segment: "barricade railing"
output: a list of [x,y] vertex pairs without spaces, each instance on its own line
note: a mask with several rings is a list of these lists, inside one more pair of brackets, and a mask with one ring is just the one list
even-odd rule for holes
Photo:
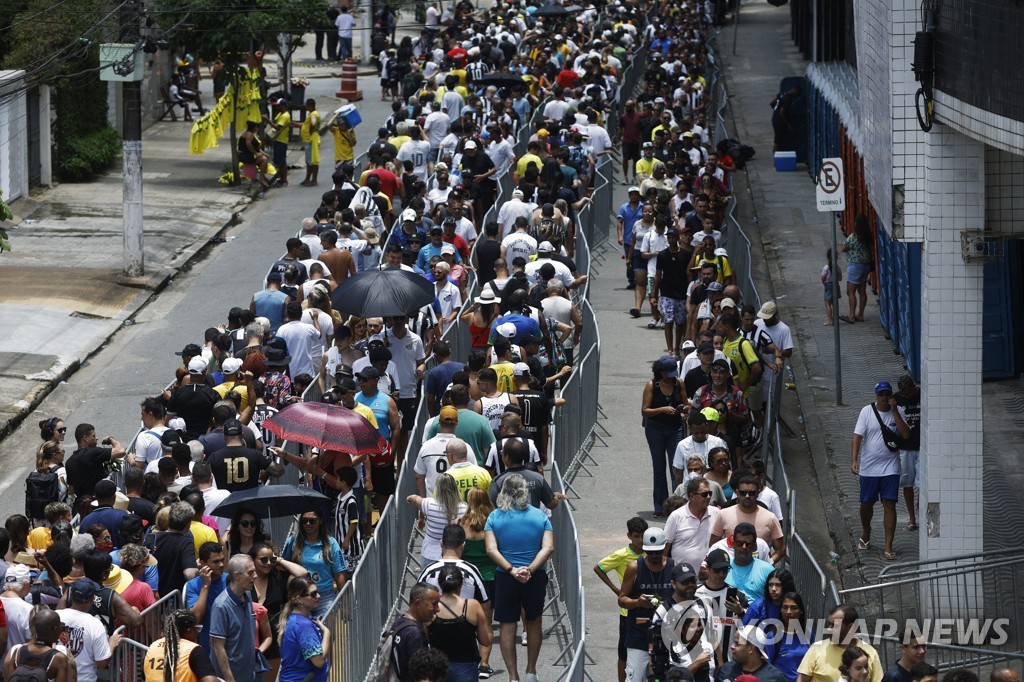
[[[583,577],[579,549],[579,537],[569,502],[564,502],[553,510],[551,519],[555,538],[555,549],[550,560],[558,595],[562,603],[562,611],[550,628],[555,628],[563,619],[571,633],[571,638],[555,659],[555,665],[567,665],[566,670],[555,680],[582,680],[590,677],[584,668],[587,658],[585,643],[585,626],[586,622]],[[551,472],[551,486],[554,492],[566,492],[558,463],[554,462]]]
[[143,667],[144,661],[150,644],[144,644],[127,637],[123,637],[118,646],[113,650],[109,666],[109,679],[114,682],[132,682],[145,679]]
[[165,595],[141,612],[142,624],[134,628],[129,628],[124,625],[119,626],[116,631],[134,640],[146,648],[163,635],[163,622],[165,617],[172,612],[183,607],[182,594],[179,590]]

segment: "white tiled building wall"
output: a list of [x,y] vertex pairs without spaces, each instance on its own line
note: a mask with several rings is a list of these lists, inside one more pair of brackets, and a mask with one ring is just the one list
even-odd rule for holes
[[892,179],[893,186],[903,186],[904,201],[902,222],[895,220],[892,228],[894,237],[906,241],[921,241],[924,237],[925,216],[924,189],[924,146],[925,134],[918,124],[915,109],[915,95],[919,86],[911,69],[913,59],[915,34],[920,28],[920,0],[892,0],[891,21],[890,77],[891,81],[891,119],[893,144]]
[[985,162],[985,186],[986,198],[985,223],[986,229],[1005,236],[1024,236],[1024,157],[991,147],[986,147]]
[[925,200],[927,207],[922,253],[921,350],[922,425],[921,464],[921,503],[926,523],[922,525],[921,560],[983,551],[982,441],[983,421],[981,386],[982,352],[983,264],[966,264],[962,258],[959,235],[963,229],[977,229],[985,219],[985,144],[937,124],[927,137],[924,149]]
[[860,128],[864,147],[860,149],[864,157],[865,166],[872,169],[870,173],[866,173],[869,197],[882,223],[888,226],[892,224],[893,132],[891,121],[890,95],[891,43],[890,28],[892,17],[891,0],[859,0],[854,3],[857,49],[857,64],[860,100]]

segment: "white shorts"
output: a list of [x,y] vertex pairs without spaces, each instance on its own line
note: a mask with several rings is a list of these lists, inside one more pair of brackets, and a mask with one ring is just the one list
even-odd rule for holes
[[899,484],[901,488],[911,488],[919,485],[920,480],[918,463],[919,463],[919,451],[908,451],[900,450],[900,479]]

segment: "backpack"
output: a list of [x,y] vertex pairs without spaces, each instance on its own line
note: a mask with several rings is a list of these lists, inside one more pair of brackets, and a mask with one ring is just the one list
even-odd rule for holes
[[[47,682],[48,678],[47,673],[48,667],[54,656],[59,653],[56,649],[52,649],[44,654],[35,656],[28,651],[27,646],[23,644],[15,647],[12,652],[12,661],[16,664],[8,682]],[[22,656],[25,652],[28,656]]]
[[32,471],[26,479],[26,494],[25,503],[26,515],[31,519],[40,519],[45,518],[45,506],[51,502],[59,501],[59,480],[56,471],[57,467],[52,467],[46,472]]
[[400,671],[394,660],[394,649],[396,641],[400,641],[400,632],[414,625],[416,625],[401,615],[393,625],[382,633],[376,652],[374,665],[369,678],[370,682],[400,682]]

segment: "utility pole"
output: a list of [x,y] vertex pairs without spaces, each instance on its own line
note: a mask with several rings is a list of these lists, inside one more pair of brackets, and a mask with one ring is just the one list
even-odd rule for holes
[[[143,225],[142,145],[141,74],[136,74],[136,79],[122,82],[123,128],[123,272],[127,277],[140,277],[144,274]],[[141,4],[139,0],[131,0],[121,9],[119,30],[121,42],[139,45],[141,38]]]

